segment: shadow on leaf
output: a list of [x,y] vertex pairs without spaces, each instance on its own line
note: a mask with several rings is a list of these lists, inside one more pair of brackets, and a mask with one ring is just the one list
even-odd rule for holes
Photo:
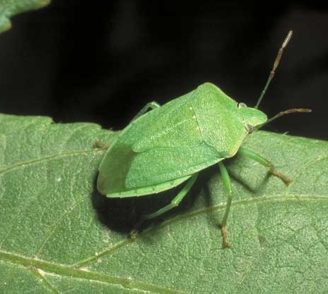
[[[156,211],[169,203],[173,199],[183,186],[185,183],[167,191],[162,192],[158,194],[154,194],[140,197],[122,198],[109,198],[99,193],[96,188],[96,177],[94,180],[94,191],[92,195],[92,203],[99,221],[101,223],[109,229],[126,234],[131,233],[141,221],[143,215],[155,212]],[[208,174],[201,175],[191,190],[182,201],[179,206],[164,214],[154,219],[148,220],[143,222],[138,229],[139,232],[159,224],[163,221],[170,219],[173,215],[177,215],[189,211],[192,207],[201,190],[206,186],[205,184],[208,179]],[[207,187],[206,200],[206,205],[211,206],[211,196]]]

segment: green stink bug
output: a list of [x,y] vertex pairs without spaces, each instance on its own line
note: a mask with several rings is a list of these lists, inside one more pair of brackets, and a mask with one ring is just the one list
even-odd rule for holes
[[[226,193],[228,197],[225,213],[221,225],[224,247],[228,246],[226,225],[232,199],[232,188],[229,174],[222,161],[234,156],[238,153],[257,161],[270,169],[271,174],[278,177],[287,184],[291,181],[276,170],[271,162],[252,151],[242,147],[243,141],[253,131],[261,127],[269,121],[287,113],[309,111],[305,109],[293,109],[283,112],[268,120],[266,114],[257,109],[279,63],[283,50],[291,36],[290,31],[279,51],[272,70],[255,108],[249,107],[242,103],[238,103],[213,84],[209,83],[204,83],[192,91],[161,106],[154,102],[148,104],[134,120],[120,133],[115,141],[108,149],[100,165],[97,183],[97,188],[100,193],[110,198],[119,198],[141,196],[157,193],[170,189],[184,182],[187,182],[170,204],[151,214],[145,216],[144,219],[152,219],[177,206],[186,195],[193,185],[199,172],[213,165],[218,164]],[[147,112],[149,108],[153,110]]]

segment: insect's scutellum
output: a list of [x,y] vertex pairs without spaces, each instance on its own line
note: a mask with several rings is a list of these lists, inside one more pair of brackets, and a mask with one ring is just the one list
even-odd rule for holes
[[210,83],[204,83],[189,93],[174,99],[162,106],[154,102],[148,103],[129,125],[119,134],[116,140],[108,149],[99,167],[99,173],[97,181],[97,188],[100,193],[110,198],[116,198],[135,197],[154,194],[173,188],[184,183],[183,189],[173,198],[171,203],[156,211],[143,217],[142,219],[151,219],[159,216],[177,206],[190,191],[197,178],[199,172],[213,165],[218,164],[222,180],[228,199],[225,211],[220,225],[223,241],[223,247],[229,247],[227,225],[233,194],[230,176],[223,163],[225,159],[233,157],[238,153],[243,156],[256,161],[266,167],[272,175],[278,178],[288,185],[291,181],[288,177],[277,171],[272,163],[255,152],[242,146],[244,141],[251,131],[256,130],[275,119],[286,114],[296,112],[307,112],[311,110],[296,108],[281,112],[268,120],[266,114],[257,109],[272,79],[279,64],[283,51],[291,37],[293,31],[289,32],[278,52],[268,79],[255,107],[248,107],[242,103],[238,103],[224,93],[221,89]]

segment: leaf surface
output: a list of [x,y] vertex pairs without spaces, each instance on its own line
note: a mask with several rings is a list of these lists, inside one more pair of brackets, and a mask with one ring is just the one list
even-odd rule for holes
[[161,222],[150,222],[135,239],[127,239],[128,233],[140,213],[151,211],[168,202],[178,189],[142,199],[108,199],[98,194],[95,187],[98,166],[105,149],[93,147],[96,140],[110,145],[117,134],[90,123],[55,124],[47,117],[26,117],[0,115],[0,293],[60,293],[64,292],[79,293],[248,293],[323,293],[328,291],[328,222],[327,218],[328,200],[328,146],[327,142],[257,131],[245,144],[274,162],[278,169],[294,180],[287,189],[278,178],[268,176],[266,169],[255,162],[237,157],[226,164],[233,178],[234,199],[228,225],[231,249],[222,249],[222,240],[218,226],[224,210],[225,199],[217,167],[211,167],[202,173],[196,185],[177,210],[163,217]]
[[49,4],[51,0],[0,0],[0,33],[7,30],[11,28],[11,23],[10,18],[15,15],[26,11],[33,10],[43,7]]

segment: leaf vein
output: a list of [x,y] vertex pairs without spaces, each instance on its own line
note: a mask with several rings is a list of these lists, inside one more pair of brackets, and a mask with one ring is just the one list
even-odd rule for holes
[[41,163],[45,161],[51,161],[65,158],[69,157],[73,157],[82,155],[87,156],[91,153],[97,154],[98,152],[103,153],[103,151],[99,151],[98,149],[93,149],[95,150],[84,150],[59,154],[44,157],[39,159],[35,159],[26,161],[17,162],[11,165],[3,167],[0,171],[0,176],[5,174],[16,170],[22,168],[22,169],[26,167]]
[[37,269],[41,270],[45,273],[51,273],[63,276],[74,278],[82,279],[90,281],[95,281],[105,283],[111,285],[119,285],[124,288],[129,289],[137,289],[141,291],[146,291],[150,292],[167,294],[168,293],[176,294],[185,293],[185,292],[178,290],[174,289],[170,289],[165,287],[149,283],[128,278],[111,276],[111,275],[90,271],[79,269],[69,266],[61,264],[53,263],[27,257],[0,250],[0,260],[6,261],[11,263],[16,264],[23,266],[27,268],[33,267]]

